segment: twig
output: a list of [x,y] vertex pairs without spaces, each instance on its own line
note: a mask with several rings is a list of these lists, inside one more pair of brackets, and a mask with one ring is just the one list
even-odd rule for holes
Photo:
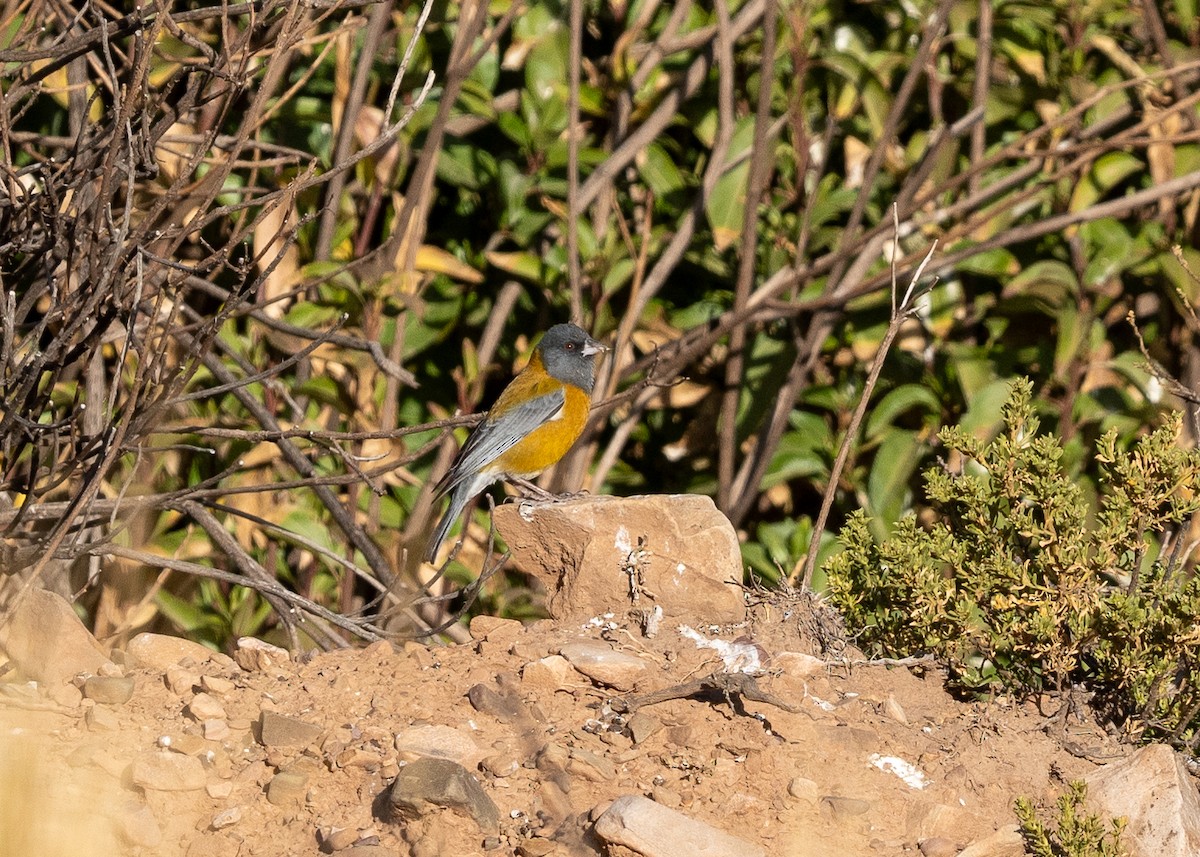
[[[803,569],[803,589],[810,590],[816,560],[831,508],[839,487],[842,471],[853,447],[874,388],[892,344],[904,323],[916,313],[917,309],[914,298],[932,286],[917,292],[917,286],[926,266],[932,258],[937,246],[935,241],[928,250],[924,259],[912,276],[902,298],[897,301],[898,289],[895,278],[895,265],[892,266],[893,283],[892,287],[893,305],[891,321],[870,368],[862,393],[830,472],[828,484],[823,496],[821,509],[815,523],[806,557],[795,565],[788,576],[788,585],[793,585]],[[897,253],[899,248],[898,215],[893,206],[893,217],[897,227]]]

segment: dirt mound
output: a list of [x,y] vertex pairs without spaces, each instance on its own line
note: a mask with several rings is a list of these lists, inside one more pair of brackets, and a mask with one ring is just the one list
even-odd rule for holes
[[[584,623],[475,620],[470,644],[448,647],[378,645],[296,659],[261,643],[239,651],[236,661],[149,637],[139,641],[138,655],[116,653],[113,682],[85,687],[82,702],[57,701],[14,683],[0,697],[0,761],[6,773],[0,826],[23,834],[0,853],[201,855],[364,854],[416,855],[625,853],[619,836],[648,836],[666,850],[707,825],[741,843],[745,854],[826,855],[899,854],[953,855],[974,843],[981,854],[1021,854],[1011,802],[1020,794],[1051,802],[1067,782],[1093,769],[1046,734],[1048,720],[1031,705],[964,703],[947,696],[937,671],[815,657],[814,631],[822,626],[803,602],[772,597],[751,605],[749,620],[736,628],[664,626],[650,639],[639,628],[602,616]],[[400,796],[390,788],[407,762],[425,757],[447,760],[471,774],[482,788]],[[622,796],[646,796],[670,813],[646,813],[594,823]],[[1097,728],[1071,739],[1117,752]],[[624,824],[650,824],[650,831],[611,832]]]

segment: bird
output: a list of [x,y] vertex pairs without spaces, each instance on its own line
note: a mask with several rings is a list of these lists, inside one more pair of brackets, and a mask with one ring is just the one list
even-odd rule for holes
[[434,489],[435,498],[450,494],[449,503],[426,549],[426,561],[432,563],[453,522],[458,519],[470,501],[497,480],[523,481],[533,477],[562,458],[581,435],[589,413],[597,355],[609,349],[573,323],[554,324],[543,336],[526,367],[511,381],[466,440],[453,463]]

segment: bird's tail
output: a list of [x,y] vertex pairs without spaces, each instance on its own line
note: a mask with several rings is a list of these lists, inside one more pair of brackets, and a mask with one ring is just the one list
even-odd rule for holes
[[483,487],[476,487],[475,480],[468,480],[457,484],[450,494],[448,505],[435,530],[427,546],[425,557],[426,562],[433,563],[436,559],[438,551],[453,524],[460,516],[470,501]]

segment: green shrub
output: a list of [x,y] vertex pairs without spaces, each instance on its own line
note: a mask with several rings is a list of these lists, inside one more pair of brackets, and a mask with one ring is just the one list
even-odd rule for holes
[[1145,732],[1191,746],[1197,722],[1200,640],[1194,621],[1200,613],[1200,582],[1183,570],[1182,529],[1200,506],[1195,493],[1200,453],[1178,446],[1179,415],[1121,450],[1112,431],[1101,437],[1096,459],[1100,476],[1095,498],[1071,478],[1063,464],[1063,443],[1054,435],[1038,433],[1029,380],[1014,382],[1002,411],[1004,428],[997,438],[986,443],[958,427],[941,431],[946,460],[926,473],[927,494],[940,517],[926,528],[911,516],[901,520],[891,536],[877,544],[864,514],[854,514],[841,534],[846,549],[827,564],[831,597],[868,650],[897,656],[929,651],[947,660],[955,683],[965,689],[1062,690],[1080,682],[1095,691],[1106,715],[1137,737]]
[[1028,851],[1037,857],[1124,857],[1127,853],[1121,844],[1121,837],[1126,825],[1125,819],[1113,819],[1107,830],[1099,816],[1080,813],[1086,797],[1086,784],[1076,780],[1069,785],[1069,791],[1057,799],[1058,815],[1054,827],[1050,829],[1039,819],[1031,801],[1023,796],[1014,803]]

